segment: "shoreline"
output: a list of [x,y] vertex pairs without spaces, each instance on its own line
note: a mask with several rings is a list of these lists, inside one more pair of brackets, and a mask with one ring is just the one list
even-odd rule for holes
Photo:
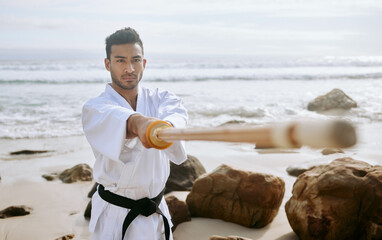
[[[0,239],[54,239],[70,234],[75,234],[75,239],[91,239],[88,230],[88,221],[82,216],[89,200],[87,196],[94,182],[79,182],[66,185],[59,180],[48,182],[40,175],[56,172],[60,172],[77,164],[86,163],[93,167],[94,161],[94,156],[84,136],[73,136],[39,139],[0,139],[1,148],[0,153],[0,210],[13,205],[25,205],[33,208],[30,215],[5,219],[0,219]],[[285,194],[282,204],[276,217],[270,224],[260,229],[247,228],[220,220],[203,218],[192,218],[192,222],[181,223],[174,232],[174,240],[208,239],[212,235],[218,235],[222,236],[235,235],[255,239],[268,239],[289,240],[298,239],[289,225],[284,208],[284,203],[290,198],[294,182],[296,178],[288,175],[286,171],[287,166],[329,162],[334,159],[347,156],[376,165],[382,165],[382,141],[378,138],[382,130],[382,123],[357,125],[358,133],[358,144],[350,149],[344,149],[345,153],[323,156],[320,149],[313,149],[305,148],[289,150],[256,150],[252,144],[245,144],[191,141],[186,143],[188,154],[197,157],[204,166],[208,173],[223,163],[242,170],[275,175],[283,179],[285,183]],[[17,151],[25,149],[54,151],[42,154],[9,156],[9,152]],[[189,192],[172,192],[165,196],[173,195],[184,201]]]

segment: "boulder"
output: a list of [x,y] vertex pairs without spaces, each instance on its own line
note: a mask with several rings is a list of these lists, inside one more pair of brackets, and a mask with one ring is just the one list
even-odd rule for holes
[[314,167],[310,170],[305,172],[299,176],[294,184],[292,192],[292,196],[285,205],[285,210],[290,224],[295,233],[303,240],[308,239],[312,240],[325,239],[347,240],[374,239],[382,239],[382,166],[373,166],[367,163],[349,158],[341,158],[333,161],[329,164]]
[[33,209],[25,206],[10,206],[0,211],[0,219],[12,217],[29,215],[32,210]]
[[307,162],[302,162],[288,166],[286,170],[290,176],[298,177],[301,174],[315,167],[322,165],[326,165],[332,162],[334,159],[333,157],[323,156],[323,157],[312,160],[306,161]]
[[79,164],[70,169],[67,169],[60,174],[59,175],[59,179],[63,181],[65,183],[72,183],[78,181],[91,181],[93,180],[93,176],[91,167],[89,165],[85,164]]
[[187,160],[179,165],[175,164],[171,162],[170,165],[170,175],[166,183],[166,188],[165,193],[168,193],[172,191],[190,191],[192,187],[194,182],[198,177],[207,172],[203,166],[197,158],[191,155],[187,155]]
[[316,98],[308,104],[308,110],[313,111],[320,112],[335,109],[342,109],[346,110],[357,107],[357,103],[343,92],[342,90],[338,89],[333,89],[333,90],[326,94],[318,97]]
[[191,221],[191,217],[187,204],[183,201],[181,201],[174,196],[169,196],[165,198],[165,199],[168,206],[172,221],[174,226],[173,225],[172,231],[174,231],[177,226],[182,222]]
[[214,235],[210,237],[209,240],[253,240],[251,239],[237,236],[232,236],[224,237],[216,235]]
[[195,182],[193,187],[186,200],[191,216],[214,218],[239,224],[248,227],[260,228],[265,226],[273,220],[277,213],[283,198],[285,190],[285,184],[283,180],[272,175],[248,172],[234,169],[226,165],[222,165],[210,173],[199,177]]

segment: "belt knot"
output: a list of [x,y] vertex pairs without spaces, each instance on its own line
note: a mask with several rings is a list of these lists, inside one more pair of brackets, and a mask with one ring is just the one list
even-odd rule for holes
[[144,216],[147,217],[153,214],[157,211],[157,206],[155,202],[155,201],[152,200],[146,197],[147,198],[143,198],[136,201],[137,204],[139,209],[139,213]]

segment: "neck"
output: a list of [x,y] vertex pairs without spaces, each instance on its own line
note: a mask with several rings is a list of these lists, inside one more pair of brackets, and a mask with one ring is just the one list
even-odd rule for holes
[[127,101],[134,111],[136,110],[137,101],[138,91],[139,86],[137,86],[133,89],[123,89],[118,86],[117,85],[112,83],[111,85],[113,89],[117,92]]

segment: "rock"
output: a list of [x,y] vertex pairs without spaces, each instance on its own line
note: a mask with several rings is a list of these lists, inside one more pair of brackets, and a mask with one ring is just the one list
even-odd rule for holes
[[316,160],[311,160],[304,162],[303,162],[289,166],[286,170],[290,176],[298,177],[301,174],[315,167],[322,165],[326,165],[330,163],[334,160],[334,158],[330,156],[323,156],[323,157],[315,159]]
[[203,166],[197,158],[191,155],[187,155],[187,160],[181,164],[177,165],[171,162],[170,165],[170,174],[169,178],[166,183],[166,189],[165,193],[168,193],[172,191],[190,191],[192,187],[194,182],[198,177],[207,172]]
[[9,207],[4,209],[0,211],[0,219],[12,217],[29,215],[32,210],[33,209],[25,206],[11,206]]
[[19,155],[23,154],[27,155],[38,154],[50,152],[52,151],[42,150],[19,150],[21,151],[10,152],[10,155]]
[[328,155],[338,153],[344,153],[344,151],[342,149],[338,148],[325,148],[320,152],[324,155]]
[[308,104],[308,110],[313,111],[320,112],[329,110],[334,109],[342,109],[346,110],[357,107],[357,103],[343,92],[342,90],[338,89],[333,89],[333,90],[326,94],[318,97],[312,101]]
[[242,120],[231,120],[229,121],[228,121],[218,126],[236,125],[241,125],[246,124],[246,122]]
[[191,221],[191,217],[187,204],[183,201],[178,200],[175,196],[170,196],[165,198],[166,202],[168,206],[172,221],[174,226],[173,225],[172,231],[174,231],[177,226],[182,222]]
[[285,209],[290,224],[295,233],[303,240],[308,239],[314,240],[323,239],[349,240],[368,239],[382,239],[382,166],[373,166],[361,161],[357,161],[350,158],[343,158],[335,160],[329,164],[317,166],[299,176],[293,186],[292,197],[286,202]]
[[292,176],[297,177],[301,174],[311,169],[312,167],[307,168],[303,166],[289,166],[286,170],[289,175]]
[[64,171],[59,175],[59,179],[63,181],[65,183],[70,183],[78,181],[92,181],[93,179],[92,170],[89,165],[85,164],[79,164],[70,169],[67,169]]
[[85,210],[84,215],[85,219],[90,220],[91,216],[92,202],[91,200],[90,200]]
[[58,178],[58,173],[53,173],[49,174],[45,174],[41,176],[48,181],[52,181]]
[[251,239],[237,236],[231,236],[225,237],[214,235],[210,237],[209,240],[253,240]]
[[277,213],[283,198],[285,190],[285,184],[283,180],[277,177],[271,175],[241,171],[233,169],[226,165],[222,165],[211,173],[200,177],[196,180],[193,187],[186,200],[191,216],[215,218],[249,227],[261,228],[265,226],[273,220]]
[[63,236],[56,239],[54,240],[69,240],[74,238],[76,236],[73,234],[68,234],[70,235]]

